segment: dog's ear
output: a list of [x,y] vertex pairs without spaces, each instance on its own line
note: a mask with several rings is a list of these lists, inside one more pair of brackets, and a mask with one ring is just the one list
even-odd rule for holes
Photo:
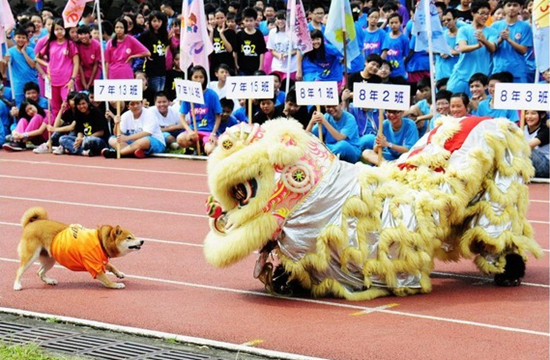
[[98,232],[100,240],[103,245],[103,247],[107,253],[108,256],[112,258],[117,256],[119,252],[116,245],[117,233],[117,229],[112,226],[108,225],[103,225],[99,227]]
[[115,234],[115,237],[119,237],[122,233],[123,232],[121,226],[119,225],[118,224],[114,230]]

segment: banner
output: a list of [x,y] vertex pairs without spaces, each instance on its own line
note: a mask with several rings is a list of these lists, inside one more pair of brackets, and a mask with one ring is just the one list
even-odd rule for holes
[[350,1],[348,0],[341,1],[332,1],[331,4],[325,30],[325,39],[338,49],[344,55],[344,30],[346,33],[345,45],[346,47],[346,62],[347,68],[351,68],[351,61],[360,55],[360,50],[355,29],[353,16],[351,12]]
[[451,50],[444,37],[444,33],[438,13],[433,0],[420,0],[414,14],[413,23],[411,33],[417,37],[414,51],[429,51],[429,38],[428,40],[430,25],[431,25],[432,48],[431,50],[436,53],[451,54]]
[[532,14],[533,32],[533,44],[534,48],[536,65],[539,72],[543,73],[550,68],[550,63],[549,42],[550,38],[549,33],[549,4],[548,0],[535,0],[533,6]]
[[[7,43],[6,34],[7,31],[15,27],[15,22],[13,14],[7,0],[1,0],[0,7],[0,11],[1,9],[0,16],[0,59],[4,58],[3,57],[3,44]],[[5,46],[6,51],[8,46]]]
[[87,2],[94,1],[92,0],[69,0],[66,5],[63,11],[62,15],[64,23],[65,28],[74,27],[78,25]]
[[180,40],[180,68],[186,75],[188,69],[191,64],[196,65],[200,65],[207,69],[209,69],[208,56],[213,50],[213,46],[208,33],[203,1],[199,0],[184,0],[182,6],[182,18]]
[[292,42],[301,52],[303,54],[313,49],[313,47],[309,29],[305,14],[305,11],[301,0],[289,0],[287,4],[287,21],[288,19],[287,29],[290,33],[290,38]]

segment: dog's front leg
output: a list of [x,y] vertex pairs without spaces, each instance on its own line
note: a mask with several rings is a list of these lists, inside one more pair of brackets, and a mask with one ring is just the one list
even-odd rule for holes
[[126,286],[122,283],[113,282],[109,279],[105,273],[101,272],[102,273],[97,274],[97,278],[105,287],[113,289],[122,289]]
[[121,272],[112,265],[109,262],[106,266],[106,270],[111,272],[112,273],[120,279],[124,278],[125,276],[125,274]]

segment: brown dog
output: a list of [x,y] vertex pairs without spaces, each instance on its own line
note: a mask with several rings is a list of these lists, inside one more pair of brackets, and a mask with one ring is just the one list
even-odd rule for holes
[[20,260],[20,266],[17,272],[13,288],[17,290],[22,290],[21,277],[31,264],[38,259],[41,265],[37,274],[41,280],[50,285],[57,285],[57,280],[46,276],[46,272],[52,268],[56,262],[74,271],[88,271],[106,287],[114,289],[121,289],[125,287],[123,283],[112,282],[106,275],[106,271],[110,271],[119,278],[124,278],[124,274],[119,271],[109,263],[109,259],[123,256],[130,252],[140,249],[144,242],[138,239],[129,231],[119,226],[102,225],[96,229],[86,229],[79,225],[68,225],[48,219],[45,209],[38,207],[33,207],[25,212],[21,220],[23,231],[18,249]]

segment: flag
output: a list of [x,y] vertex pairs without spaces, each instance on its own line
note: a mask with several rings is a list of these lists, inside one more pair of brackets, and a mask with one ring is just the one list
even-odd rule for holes
[[330,7],[325,32],[325,39],[337,48],[340,53],[344,54],[344,30],[346,34],[345,44],[346,48],[346,62],[347,68],[351,68],[351,61],[361,54],[355,30],[353,15],[352,14],[349,0],[337,1],[333,0]]
[[548,0],[535,0],[533,7],[532,23],[533,25],[533,44],[535,56],[535,60],[538,71],[542,73],[550,68],[550,63],[549,42],[550,38],[549,33],[549,18],[550,20],[549,11]]
[[94,1],[92,0],[69,0],[66,5],[63,11],[62,15],[64,23],[65,28],[74,27],[78,25],[87,2]]
[[3,57],[4,47],[7,51],[7,46],[4,46],[5,43],[7,43],[6,34],[7,31],[13,29],[15,26],[15,20],[9,4],[7,0],[0,0],[0,11],[1,9],[0,16],[0,59],[4,58]]
[[42,10],[44,5],[44,1],[42,0],[35,0],[36,2],[35,7],[37,11],[41,11]]
[[290,33],[290,38],[292,42],[301,52],[303,54],[313,49],[312,42],[305,14],[305,11],[301,0],[289,0],[287,4],[287,16],[288,22],[287,29]]
[[208,56],[213,50],[213,45],[210,39],[207,28],[203,0],[184,0],[182,6],[182,14],[180,40],[180,49],[181,53],[180,60],[180,67],[185,74],[187,74],[187,70],[191,64],[196,65],[200,65],[207,69],[209,69]]
[[431,30],[432,36],[432,50],[431,51],[451,55],[451,50],[445,39],[443,30],[439,16],[433,0],[420,0],[414,14],[413,23],[411,33],[416,36],[416,42],[414,51],[429,51],[429,33]]

